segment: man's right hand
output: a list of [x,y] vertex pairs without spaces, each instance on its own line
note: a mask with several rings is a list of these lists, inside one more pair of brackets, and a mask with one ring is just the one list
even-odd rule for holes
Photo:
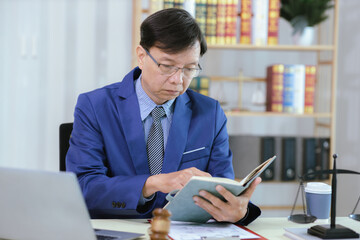
[[210,177],[211,175],[196,168],[192,167],[193,168],[189,168],[175,172],[164,174],[153,175],[149,177],[146,181],[142,191],[143,195],[145,198],[150,196],[156,192],[160,191],[164,193],[168,193],[174,190],[181,189],[183,188],[185,184],[189,181],[192,176],[205,176]]

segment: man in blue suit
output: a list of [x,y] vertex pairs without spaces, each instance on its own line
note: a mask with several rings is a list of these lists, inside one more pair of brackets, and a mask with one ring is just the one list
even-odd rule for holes
[[[225,114],[217,101],[188,89],[191,79],[198,75],[201,69],[199,62],[200,58],[207,50],[206,43],[198,25],[186,11],[178,9],[165,9],[154,14],[145,19],[141,26],[141,41],[136,50],[139,66],[127,74],[122,81],[79,96],[75,110],[73,130],[66,162],[67,170],[76,173],[92,218],[149,218],[154,208],[162,207],[166,204],[165,195],[171,191],[182,188],[192,176],[208,176],[234,178],[232,163],[232,154],[229,148]],[[223,201],[207,192],[203,191],[193,198],[194,202],[212,215],[215,220],[248,224],[260,215],[260,209],[248,201],[261,178],[257,178],[242,196],[235,196],[219,185],[217,189],[227,201]]]

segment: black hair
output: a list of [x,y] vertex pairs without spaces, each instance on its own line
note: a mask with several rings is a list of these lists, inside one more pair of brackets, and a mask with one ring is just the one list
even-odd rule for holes
[[168,8],[156,12],[145,19],[142,23],[140,29],[141,38],[140,45],[147,50],[154,46],[158,47],[168,53],[178,53],[192,46],[199,40],[200,46],[200,57],[207,51],[207,45],[204,37],[196,21],[186,10],[175,8]]

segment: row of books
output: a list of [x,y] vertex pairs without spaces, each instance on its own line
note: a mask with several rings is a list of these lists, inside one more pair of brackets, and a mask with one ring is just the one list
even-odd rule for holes
[[151,13],[161,9],[174,7],[186,9],[197,21],[202,31],[205,35],[208,44],[234,44],[239,43],[243,44],[266,45],[274,45],[278,44],[278,25],[280,13],[280,0],[152,0],[150,5]]
[[267,73],[266,77],[267,89],[266,110],[273,112],[300,113],[298,114],[307,113],[314,113],[314,100],[316,80],[316,66],[311,65],[293,64],[275,64],[267,67]]
[[[312,174],[316,171],[325,170],[329,170],[329,160],[330,142],[329,138],[305,138],[285,137],[281,139],[281,154],[278,158],[281,162],[281,173],[276,173],[276,169],[274,163],[266,169],[261,176],[264,181],[274,180],[276,175],[279,174],[282,181],[290,181],[299,180],[297,176],[304,176],[306,180],[325,180],[329,178],[329,174],[320,174],[316,175]],[[261,137],[261,157],[260,162],[266,161],[270,156],[279,155],[275,151],[275,144],[276,142],[275,137]],[[302,169],[297,169],[297,161],[302,161]],[[301,143],[297,145],[297,141],[301,141]],[[298,156],[302,156],[301,159],[297,159]],[[300,145],[302,149],[298,149]],[[301,150],[301,154],[297,153]]]
[[211,81],[209,77],[205,76],[200,76],[193,78],[189,86],[189,88],[197,92],[206,96],[209,96],[209,91],[210,81]]

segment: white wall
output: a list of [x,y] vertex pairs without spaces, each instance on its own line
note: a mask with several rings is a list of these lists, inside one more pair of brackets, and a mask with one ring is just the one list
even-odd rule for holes
[[[43,169],[56,171],[58,167],[58,127],[60,123],[73,121],[73,111],[78,94],[120,80],[131,68],[131,25],[132,1],[116,0],[0,0],[0,166]],[[360,30],[356,27],[359,20],[360,2],[356,0],[340,0],[340,20],[337,107],[337,144],[336,149],[339,156],[339,167],[360,171],[360,150],[357,146],[360,142],[359,122],[360,118],[360,62]],[[264,67],[269,61],[278,62],[285,58],[290,58],[293,63],[304,62],[313,63],[313,57],[306,53],[301,56],[296,53],[280,53],[274,56],[267,52],[237,54],[234,50],[219,55],[218,50],[210,50],[203,60],[205,73],[236,76],[241,67],[245,75],[262,76]],[[351,176],[339,176],[338,213],[343,216],[350,212],[360,192],[360,182],[358,177]],[[291,128],[301,132],[305,123],[297,123]],[[290,39],[281,35],[281,43],[289,43]],[[285,22],[281,21],[283,31],[290,31]]]
[[58,128],[60,123],[73,121],[73,112],[77,97],[81,93],[114,82],[121,80],[123,75],[127,73],[131,66],[131,36],[132,30],[131,17],[132,1],[104,0],[0,0],[0,115],[0,166],[31,168],[53,170],[58,170]]
[[[336,136],[336,150],[339,155],[338,166],[340,168],[348,169],[360,172],[360,103],[360,29],[357,25],[360,20],[360,1],[356,0],[340,0],[339,37],[338,74],[337,109]],[[360,176],[356,175],[342,175],[338,177],[338,213],[342,215],[347,215],[352,211],[360,194]],[[360,214],[360,205],[356,212]]]

